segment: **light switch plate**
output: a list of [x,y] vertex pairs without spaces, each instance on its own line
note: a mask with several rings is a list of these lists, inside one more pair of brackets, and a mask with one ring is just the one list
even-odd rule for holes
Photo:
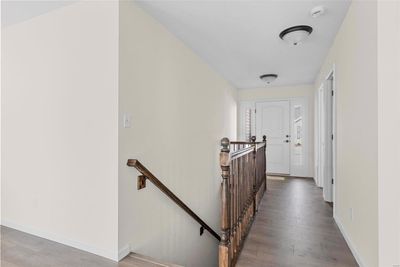
[[132,128],[132,115],[128,114],[125,113],[123,117],[123,124],[124,128]]

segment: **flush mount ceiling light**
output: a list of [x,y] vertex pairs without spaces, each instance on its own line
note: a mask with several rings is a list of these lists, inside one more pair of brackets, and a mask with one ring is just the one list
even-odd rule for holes
[[263,75],[262,76],[261,74],[260,79],[264,81],[268,84],[270,84],[272,82],[277,79],[278,75],[276,74],[265,74]]
[[305,25],[297,25],[299,26],[294,26],[286,29],[281,32],[279,36],[281,39],[291,44],[296,45],[297,45],[303,41],[312,33],[313,29],[311,26]]

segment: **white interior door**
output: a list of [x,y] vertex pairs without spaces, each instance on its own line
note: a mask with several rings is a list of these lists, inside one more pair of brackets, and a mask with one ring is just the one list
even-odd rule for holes
[[289,116],[290,106],[289,101],[267,101],[269,102],[256,103],[256,130],[257,138],[262,138],[263,134],[267,136],[267,172],[277,174],[290,174],[290,125]]

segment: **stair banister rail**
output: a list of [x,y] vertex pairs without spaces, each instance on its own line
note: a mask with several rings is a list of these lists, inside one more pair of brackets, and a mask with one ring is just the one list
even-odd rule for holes
[[219,267],[234,267],[258,209],[259,204],[266,189],[266,136],[263,136],[263,142],[256,142],[256,138],[252,137],[251,142],[246,142],[240,141],[232,142],[227,138],[223,138],[221,141],[220,161],[222,182],[221,197],[221,240],[219,246]]
[[137,159],[128,159],[127,166],[136,168],[142,175],[138,176],[138,190],[143,189],[146,185],[146,180],[150,181],[159,189],[166,195],[196,221],[200,224],[201,228],[200,229],[200,235],[204,234],[203,233],[204,229],[208,231],[211,235],[219,241],[221,240],[221,237],[205,222],[194,212],[179,198],[169,189],[154,175]]

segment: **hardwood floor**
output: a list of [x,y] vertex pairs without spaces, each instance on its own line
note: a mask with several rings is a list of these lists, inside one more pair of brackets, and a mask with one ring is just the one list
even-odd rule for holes
[[293,266],[300,267],[345,267],[358,266],[352,254],[332,217],[332,207],[322,199],[322,190],[316,187],[312,179],[292,178],[286,178],[282,180],[268,180],[268,189],[262,201],[259,211],[237,263],[236,267],[289,267]]
[[162,267],[172,267],[177,265],[164,264],[160,264],[149,258],[145,258],[136,254],[131,254],[118,263],[99,256],[76,249],[54,242],[34,236],[6,227],[1,227],[1,259],[0,266],[3,267]]
[[[322,199],[322,190],[316,187],[311,179],[285,178],[285,180],[268,180],[268,190],[264,197],[257,216],[237,263],[237,267],[345,267],[358,266],[332,217],[332,207]],[[172,266],[139,259],[134,254],[117,263],[104,258],[57,243],[40,238],[5,227],[1,227],[1,267],[145,267]]]

